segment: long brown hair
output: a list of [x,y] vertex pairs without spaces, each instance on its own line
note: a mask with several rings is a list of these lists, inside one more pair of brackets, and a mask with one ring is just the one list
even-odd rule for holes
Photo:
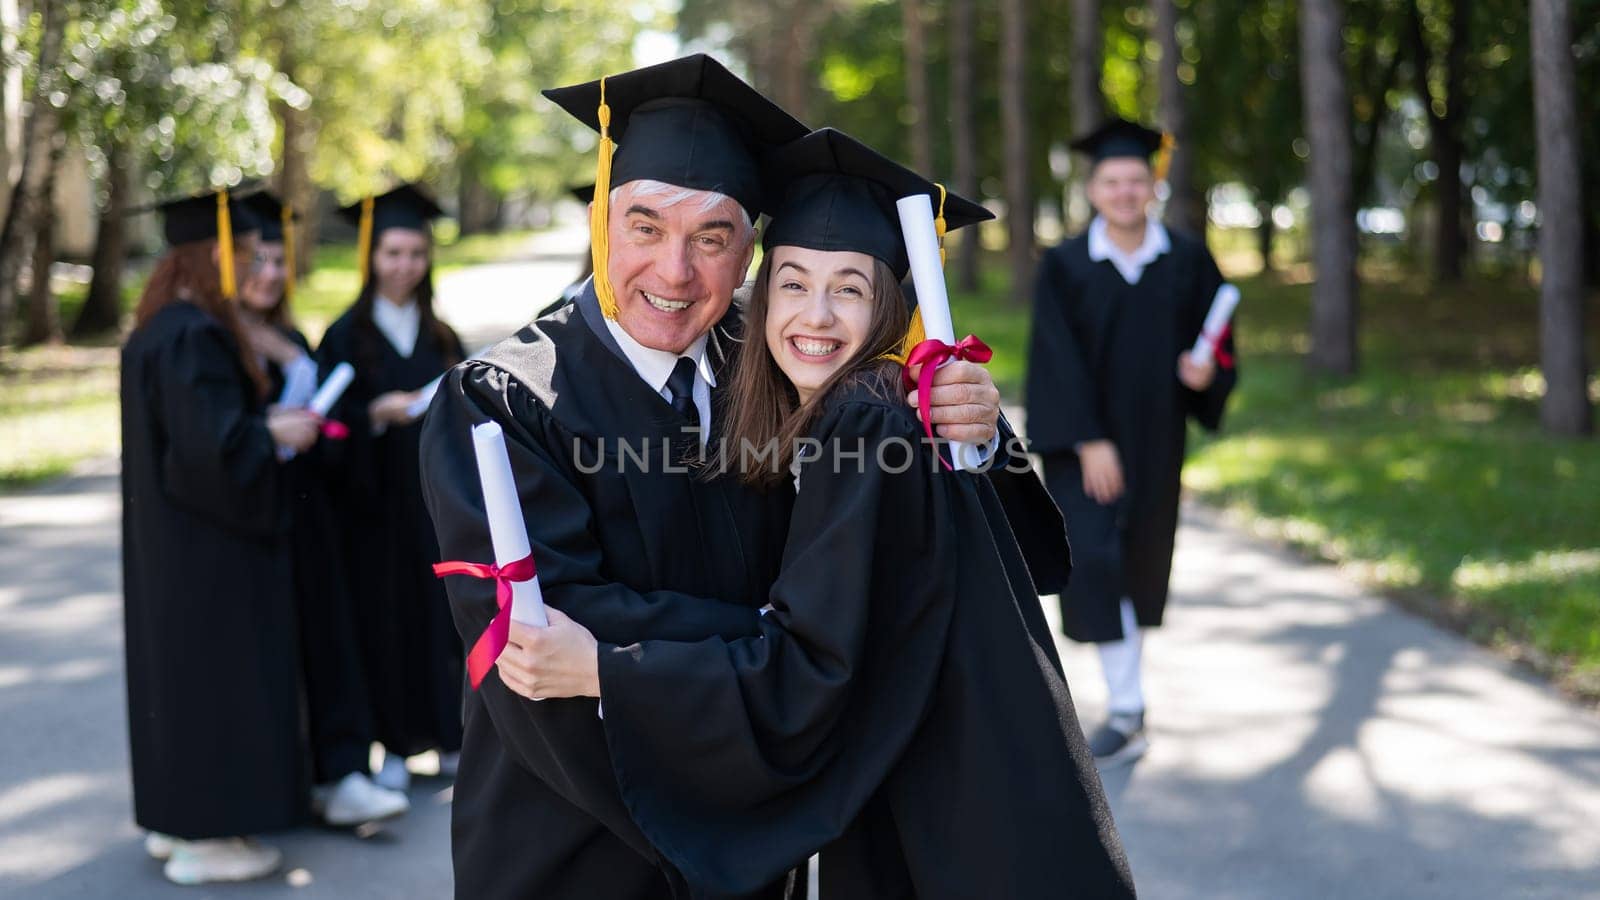
[[[888,265],[875,258],[872,276],[872,316],[865,339],[844,365],[828,378],[805,404],[800,404],[796,390],[776,362],[766,342],[766,321],[769,308],[769,285],[774,254],[767,253],[758,269],[744,316],[744,340],[721,414],[726,423],[724,444],[744,483],[768,487],[788,478],[798,440],[807,435],[822,413],[829,394],[848,379],[899,366],[884,357],[898,350],[909,325],[910,314],[897,278]],[[743,467],[745,441],[759,452],[776,444],[777,460],[770,469],[764,466]]]
[[222,295],[220,271],[214,256],[218,241],[210,239],[172,246],[158,261],[142,292],[135,312],[135,328],[142,327],[162,309],[174,302],[185,301],[191,302],[220,322],[233,337],[241,364],[256,388],[258,397],[265,397],[269,390],[269,382],[247,340],[234,302]]

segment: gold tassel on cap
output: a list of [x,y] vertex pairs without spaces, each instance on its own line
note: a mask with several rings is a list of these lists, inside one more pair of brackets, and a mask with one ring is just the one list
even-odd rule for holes
[[608,214],[612,160],[615,145],[609,134],[611,111],[605,99],[605,77],[600,78],[600,103],[597,111],[600,128],[600,134],[594,192],[590,208],[591,249],[593,269],[593,284],[602,313],[607,319],[616,320],[619,314],[619,305],[608,277]]
[[1155,180],[1161,181],[1166,179],[1174,152],[1177,147],[1177,142],[1171,133],[1163,132],[1153,171]]
[[281,210],[281,226],[283,235],[285,276],[284,293],[284,300],[285,304],[292,303],[295,286],[295,249],[293,215],[290,205],[284,204]]
[[362,200],[360,218],[358,229],[358,259],[362,285],[365,286],[369,277],[370,257],[372,251],[374,196],[367,196]]
[[217,192],[218,261],[222,296],[227,299],[233,299],[236,293],[236,282],[232,236],[231,215],[228,192],[224,189]]

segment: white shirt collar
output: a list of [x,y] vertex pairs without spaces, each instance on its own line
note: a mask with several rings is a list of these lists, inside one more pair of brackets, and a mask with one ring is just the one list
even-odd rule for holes
[[695,360],[698,374],[708,386],[715,386],[716,382],[706,351],[708,337],[703,335],[694,341],[682,354],[678,354],[646,347],[633,338],[614,320],[606,317],[605,324],[637,373],[657,393],[663,392],[679,357],[685,356]]
[[1137,284],[1145,267],[1170,250],[1170,238],[1164,226],[1152,216],[1146,216],[1146,231],[1142,244],[1131,253],[1125,253],[1110,239],[1107,226],[1102,217],[1096,216],[1090,224],[1088,232],[1088,253],[1091,260],[1096,261],[1110,260],[1128,284]]
[[420,306],[414,302],[404,305],[397,304],[380,295],[375,295],[372,310],[373,323],[401,356],[410,357],[414,351],[420,328]]

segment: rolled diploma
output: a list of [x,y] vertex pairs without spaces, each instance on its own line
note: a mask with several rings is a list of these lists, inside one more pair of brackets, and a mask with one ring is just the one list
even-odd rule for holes
[[[926,336],[953,345],[956,339],[938,243],[931,200],[927,195],[921,193],[897,200],[897,207],[910,263],[910,270]],[[955,469],[972,470],[981,467],[979,447],[969,443],[949,442],[951,459]]]
[[[503,567],[529,556],[531,549],[501,427],[492,421],[472,427],[473,438],[495,563]],[[518,623],[543,627],[548,624],[537,576],[526,581],[511,582],[512,594],[511,618]]]
[[315,363],[308,357],[302,356],[285,367],[284,372],[285,384],[278,400],[280,406],[300,408],[307,406],[317,387],[317,371]]
[[1223,283],[1217,290],[1207,316],[1200,336],[1189,353],[1190,361],[1196,365],[1205,365],[1212,360],[1217,345],[1235,310],[1240,298],[1240,292],[1233,284]]
[[321,416],[326,416],[352,382],[355,374],[352,366],[347,362],[341,362],[332,370],[327,378],[318,388],[309,405],[309,409]]
[[419,397],[407,406],[407,414],[415,419],[425,413],[440,385],[445,375],[441,374],[418,391]]

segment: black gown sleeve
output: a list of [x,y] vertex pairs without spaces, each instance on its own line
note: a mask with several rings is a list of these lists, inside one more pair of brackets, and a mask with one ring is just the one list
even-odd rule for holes
[[[601,549],[592,532],[595,514],[562,461],[548,449],[547,416],[522,386],[493,366],[469,362],[447,373],[424,421],[421,440],[422,492],[434,522],[443,559],[490,562],[493,558],[470,427],[493,419],[502,426],[545,602],[587,627],[600,641],[626,643],[649,637],[688,640],[717,635],[733,638],[757,632],[757,606],[696,597],[671,591],[638,592],[606,578]],[[595,700],[580,698],[532,702],[508,690],[492,669],[478,689],[502,744],[519,763],[646,855],[654,855],[623,810],[600,734]],[[466,647],[471,648],[498,610],[492,581],[453,576],[445,581],[456,626]]]
[[[847,829],[883,782],[924,718],[936,682],[952,610],[955,550],[949,492],[966,474],[943,475],[920,444],[911,418],[883,406],[847,402],[824,419],[819,431],[824,450],[802,473],[781,575],[769,595],[775,610],[763,619],[759,637],[679,643],[654,641],[601,649],[600,672],[608,744],[629,811],[646,835],[702,896],[738,896],[771,882]],[[830,461],[832,447],[863,451],[863,464]],[[919,448],[910,470],[893,472],[904,455],[901,446]],[[890,465],[876,464],[882,447]]]
[[1007,522],[1020,546],[1035,587],[1040,594],[1057,594],[1066,589],[1072,567],[1071,553],[1062,514],[1026,455],[1021,454],[1019,439],[1003,415],[999,423],[1001,445],[988,475]]
[[[1219,353],[1216,375],[1211,385],[1204,391],[1198,392],[1182,387],[1186,410],[1202,427],[1210,431],[1219,431],[1223,420],[1227,400],[1237,383],[1238,373],[1233,329],[1230,328]],[[1206,249],[1201,246],[1199,253],[1197,284],[1191,295],[1191,307],[1187,312],[1190,321],[1194,322],[1193,330],[1196,340],[1203,327],[1203,323],[1218,288],[1225,282],[1214,259]],[[1224,356],[1229,360],[1227,366],[1221,362]]]
[[1057,251],[1044,255],[1036,282],[1027,379],[1025,391],[1028,415],[1026,425],[1032,452],[1044,455],[1074,451],[1078,444],[1108,437],[1100,418],[1086,351],[1073,324],[1073,308],[1079,298],[1066,262]]
[[261,536],[280,533],[286,525],[287,509],[283,502],[284,486],[275,446],[261,409],[247,402],[250,386],[233,343],[217,324],[207,321],[183,327],[161,350],[156,369],[159,385],[154,393],[166,438],[161,457],[162,489],[178,505],[236,531]]

